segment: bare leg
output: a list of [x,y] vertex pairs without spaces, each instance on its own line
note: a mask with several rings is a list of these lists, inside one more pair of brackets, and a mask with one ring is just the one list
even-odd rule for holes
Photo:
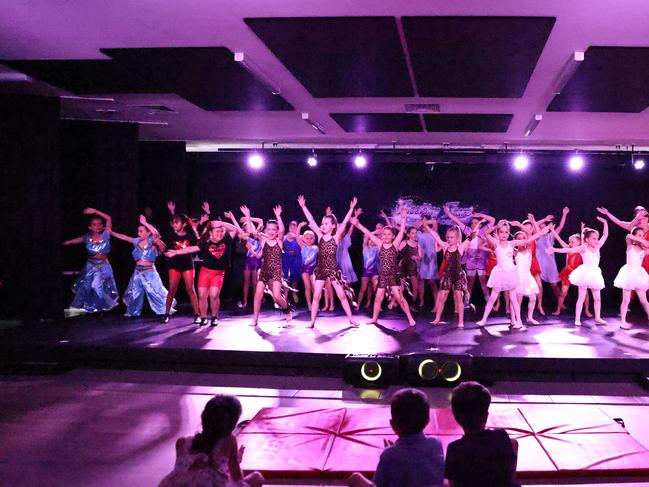
[[370,283],[370,278],[368,277],[361,277],[361,285],[358,296],[357,300],[357,304],[355,308],[357,312],[358,311],[360,307],[365,296],[366,291],[368,291],[369,281]]
[[478,279],[482,290],[485,301],[485,302],[488,300],[489,296],[489,290],[487,286],[487,280],[488,280],[486,275],[478,275]]
[[485,307],[482,319],[476,323],[479,326],[484,326],[488,317],[491,312],[495,302],[498,298],[500,292],[497,288],[492,288],[491,293]]
[[253,318],[250,326],[255,326],[257,325],[264,293],[265,283],[261,281],[258,281],[255,290],[253,301]]
[[535,308],[536,300],[536,295],[532,295],[528,297],[528,307],[527,322],[531,324],[538,325],[539,323],[538,321],[533,318],[533,313]]
[[248,303],[248,297],[250,289],[251,281],[251,275],[252,271],[246,269],[244,272],[243,293],[242,294],[242,304],[243,308],[246,308]]
[[579,287],[578,296],[577,301],[575,307],[575,326],[581,326],[581,314],[584,303],[584,301],[586,298],[588,290],[584,287]]
[[409,326],[415,326],[416,323],[412,316],[409,306],[402,293],[398,286],[392,286],[391,289],[397,303],[398,303],[405,314],[408,320]]
[[329,306],[328,310],[330,311],[334,311],[335,307],[335,305],[334,292],[332,287],[332,283],[330,279],[327,279],[326,283],[327,291],[329,295],[330,300],[329,302]]
[[170,275],[169,282],[169,288],[168,293],[166,299],[165,308],[165,312],[167,315],[170,314],[171,307],[179,286],[180,280],[180,276],[174,277],[172,278]]
[[429,280],[432,293],[433,303],[435,303],[437,299],[438,291],[439,291],[437,281],[435,280]]
[[[620,307],[621,324],[620,327],[624,329],[628,329],[630,327],[626,320],[629,304],[631,296],[631,290],[623,290],[623,295]],[[639,293],[638,295],[639,297],[644,293]],[[646,302],[646,296],[645,299]]]
[[308,310],[311,311],[312,301],[312,285],[311,276],[307,273],[302,273],[302,278],[304,286],[305,292],[305,297],[307,305]]
[[194,286],[194,270],[183,272],[183,278],[185,285],[186,291],[190,299],[195,315],[199,315],[199,311],[198,298]]
[[[584,312],[587,318],[591,318],[592,314],[590,310],[590,298],[588,293],[587,292],[585,297],[584,304]],[[631,302],[633,299],[633,292],[631,296]]]
[[523,326],[520,311],[520,305],[516,295],[516,290],[511,290],[506,293],[509,294],[510,309],[512,322],[514,323],[516,328],[522,328]]
[[274,301],[284,310],[287,311],[286,316],[286,322],[290,321],[292,318],[292,313],[288,309],[288,305],[287,300],[281,292],[282,287],[282,283],[279,281],[272,281],[271,285],[271,289]]
[[383,300],[386,292],[386,288],[377,288],[375,295],[374,303],[373,312],[371,323],[378,323],[378,318],[380,313]]
[[207,317],[208,303],[209,288],[205,288],[199,287],[198,289],[199,301],[199,305],[200,315],[203,319]]
[[551,288],[557,302],[559,301],[561,293],[560,287],[559,287],[558,283],[550,283]]
[[593,297],[593,304],[595,319],[596,324],[606,324],[606,321],[601,318],[601,294],[600,290],[590,289]]
[[320,301],[323,290],[325,286],[325,280],[315,280],[313,288],[313,299],[311,309],[311,321],[309,326],[313,329],[317,317],[320,305]]
[[368,289],[366,305],[365,308],[369,309],[371,305],[374,295],[378,286],[378,276],[373,276],[372,279],[372,286]]
[[445,303],[449,294],[449,290],[439,290],[438,295],[437,301],[435,309],[435,319],[430,324],[436,325],[440,323],[442,313],[443,313]]
[[219,311],[220,307],[220,294],[221,288],[217,287],[209,287],[209,295],[211,311],[212,316],[218,318]]
[[537,296],[537,306],[539,313],[543,316],[545,316],[545,312],[543,308],[542,300],[543,296],[543,282],[542,282],[540,274],[538,274],[534,276],[535,280],[539,289],[539,292]]
[[566,286],[562,284],[561,291],[559,297],[557,301],[557,306],[556,310],[552,313],[552,315],[557,316],[561,313],[562,309],[566,309],[564,303],[567,296],[567,294],[569,290],[569,286]]
[[419,280],[417,276],[411,276],[410,279],[412,290],[413,291],[412,298],[413,304],[416,305],[418,300],[419,292]]
[[455,306],[458,311],[458,327],[463,328],[464,326],[464,300],[463,291],[459,290],[453,290],[453,294]]
[[637,293],[638,298],[649,320],[649,303],[647,299],[647,293],[641,290],[638,290]]
[[348,319],[350,324],[355,326],[358,324],[354,321],[353,317],[350,304],[342,286],[335,280],[332,285],[340,301],[344,311]]
[[421,309],[424,306],[425,290],[427,280],[423,279],[419,279],[418,284],[418,305]]

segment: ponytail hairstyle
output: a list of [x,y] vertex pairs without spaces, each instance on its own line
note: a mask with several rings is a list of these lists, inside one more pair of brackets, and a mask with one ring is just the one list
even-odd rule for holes
[[636,236],[636,233],[641,230],[643,230],[639,227],[633,227],[630,231],[630,233],[632,236]]
[[459,227],[460,226],[454,225],[450,226],[449,226],[446,231],[446,234],[454,232],[457,233],[458,237],[461,242],[462,238],[462,233]]
[[169,224],[171,225],[176,221],[182,223],[183,225],[182,229],[186,231],[191,225],[189,219],[186,215],[184,216],[179,215],[177,214],[173,214],[169,220]]
[[190,450],[193,453],[203,453],[210,455],[218,441],[231,434],[237,424],[242,412],[242,408],[239,401],[235,396],[225,395],[217,395],[208,401],[201,415],[202,431],[193,437]]
[[[524,231],[520,230],[521,231],[517,231],[514,235],[514,239],[517,240],[523,240],[527,239],[527,235]],[[523,238],[519,238],[519,234],[521,237]]]
[[583,229],[582,236],[582,242],[593,234],[595,234],[599,235],[599,233],[597,230],[590,228],[586,227]]

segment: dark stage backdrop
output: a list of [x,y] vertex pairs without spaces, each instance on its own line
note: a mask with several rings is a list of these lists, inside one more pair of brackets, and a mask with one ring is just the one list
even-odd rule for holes
[[60,223],[61,215],[59,203],[61,178],[58,152],[60,104],[57,98],[0,96],[0,210],[4,230],[0,245],[0,317],[32,320],[61,317],[63,311],[60,249],[61,233]]
[[[237,209],[244,202],[254,213],[266,219],[271,217],[273,204],[280,203],[284,206],[284,220],[302,220],[303,216],[295,198],[301,193],[306,194],[308,206],[318,221],[323,214],[326,206],[331,205],[341,219],[352,196],[357,195],[364,214],[361,220],[367,227],[379,221],[377,213],[381,208],[390,209],[400,196],[418,196],[429,202],[459,201],[462,205],[473,205],[496,217],[522,220],[532,211],[539,219],[549,213],[559,217],[564,205],[571,209],[563,237],[579,231],[580,220],[600,230],[601,224],[595,219],[597,205],[605,206],[620,218],[630,219],[633,208],[638,204],[647,205],[646,196],[648,176],[619,165],[619,158],[599,158],[580,174],[567,173],[564,168],[565,156],[557,154],[555,160],[545,158],[546,162],[532,166],[525,174],[514,173],[506,163],[489,163],[436,165],[434,171],[422,163],[409,163],[407,154],[402,156],[403,163],[370,163],[364,171],[355,170],[350,163],[322,163],[316,168],[308,168],[299,155],[294,163],[267,164],[263,171],[253,172],[245,166],[245,155],[238,153],[212,153],[208,154],[187,154],[193,157],[192,174],[189,178],[189,201],[191,207],[198,208],[202,200],[209,200],[216,214]],[[607,286],[603,296],[607,303],[618,305],[619,291],[613,287],[612,281],[625,259],[624,231],[611,225],[611,238],[602,251],[602,267]],[[357,268],[361,266],[359,245],[351,252]],[[566,258],[557,255],[559,269],[563,266]],[[360,235],[356,232],[355,241],[360,245]]]

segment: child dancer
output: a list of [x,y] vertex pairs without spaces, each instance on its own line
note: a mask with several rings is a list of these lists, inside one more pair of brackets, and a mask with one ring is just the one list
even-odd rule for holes
[[349,229],[345,235],[341,240],[337,252],[337,258],[342,275],[347,283],[351,284],[357,282],[358,278],[353,267],[349,252],[352,243],[351,236],[355,228],[353,225],[349,225]]
[[301,246],[302,266],[302,278],[305,290],[305,297],[307,305],[309,311],[311,311],[313,291],[314,272],[317,264],[318,256],[318,247],[315,243],[315,235],[313,231],[307,229],[302,236],[298,236],[298,242]]
[[243,410],[237,397],[225,395],[217,395],[208,401],[201,415],[202,431],[192,437],[179,438],[176,442],[176,458],[174,470],[162,479],[158,487],[221,486],[234,486],[261,487],[265,478],[257,471],[244,476],[240,467],[244,447],[238,446],[236,437],[233,433]]
[[[244,266],[244,276],[241,307],[246,310],[248,303],[248,297],[251,287],[253,290],[253,296],[258,280],[258,271],[261,266],[261,260],[255,256],[261,251],[261,246],[257,240],[249,236],[247,240],[247,244],[251,244],[252,250],[247,250],[246,260]],[[258,234],[263,227],[263,219],[251,217],[250,219],[251,225],[244,230],[249,234]],[[246,218],[242,217],[239,221],[246,226]]]
[[110,241],[112,226],[112,221],[110,216],[93,208],[86,208],[82,212],[87,215],[91,215],[88,228],[89,232],[83,236],[63,242],[63,245],[84,244],[88,258],[74,284],[72,289],[75,296],[71,304],[71,308],[79,308],[91,313],[99,311],[107,311],[117,306],[119,297],[113,275],[113,271],[107,257],[111,250]]
[[468,281],[467,285],[470,297],[475,284],[476,276],[481,288],[486,303],[490,294],[487,287],[487,264],[488,252],[482,249],[482,243],[484,243],[486,234],[491,232],[495,224],[495,218],[485,214],[476,212],[472,214],[469,226],[462,222],[457,216],[453,214],[449,207],[446,204],[443,208],[445,215],[459,227],[467,238],[469,237],[469,246],[466,252],[463,254],[462,263],[465,267]]
[[[260,235],[259,240],[262,250],[254,255],[262,259],[262,265],[259,274],[253,302],[253,318],[250,326],[257,326],[265,288],[269,288],[275,302],[285,314],[287,323],[292,319],[291,307],[282,293],[283,280],[282,269],[282,251],[285,227],[281,218],[282,209],[281,205],[276,205],[273,209],[276,220],[269,220],[266,224],[265,235]],[[244,216],[248,219],[251,211],[245,205],[240,208]],[[250,245],[248,250],[253,250]]]
[[[169,291],[166,298],[165,313],[160,322],[164,324],[168,322],[173,302],[182,277],[185,284],[185,288],[190,299],[195,315],[193,324],[200,324],[200,319],[197,295],[194,286],[194,264],[191,255],[179,255],[168,259],[167,263],[169,282]],[[178,215],[173,214],[171,218],[170,225],[172,229],[172,233],[164,238],[163,241],[167,249],[180,250],[188,247],[197,245],[197,238],[187,219]],[[170,211],[175,208],[174,202],[169,202]]]
[[418,296],[419,298],[419,307],[423,309],[427,282],[431,290],[433,303],[436,303],[438,291],[437,282],[439,279],[438,270],[437,255],[438,249],[433,236],[422,228],[423,225],[430,225],[434,231],[437,231],[437,221],[425,215],[422,220],[415,225],[419,229],[417,238],[421,251],[421,257],[418,270],[419,284]]
[[[527,322],[533,324],[540,324],[533,317],[534,309],[539,288],[534,278],[531,273],[532,255],[530,249],[527,245],[519,245],[516,250],[515,261],[519,276],[519,283],[516,289],[516,293],[518,300],[518,306],[522,309],[522,301],[524,297],[528,297],[528,307]],[[524,241],[528,235],[524,232],[520,231],[514,235],[514,239]]]
[[520,314],[520,308],[516,294],[516,290],[519,284],[519,274],[513,260],[514,247],[530,243],[549,231],[549,227],[541,233],[537,233],[523,240],[508,240],[510,233],[510,223],[502,219],[495,228],[496,238],[491,233],[485,235],[487,239],[495,248],[497,263],[490,275],[487,285],[492,290],[485,307],[483,318],[476,323],[480,327],[485,326],[487,319],[500,292],[505,292],[509,294],[511,319],[515,330],[524,330]]
[[583,260],[583,264],[575,269],[571,274],[569,278],[571,283],[579,288],[578,296],[575,313],[575,326],[581,326],[581,313],[586,295],[590,288],[593,298],[595,321],[598,325],[607,323],[601,317],[601,291],[605,286],[601,271],[599,267],[600,255],[600,249],[606,241],[608,237],[608,221],[601,217],[596,217],[603,225],[603,231],[601,239],[598,231],[588,228],[583,230],[582,245],[571,248],[551,248],[547,250],[550,252],[563,253],[580,253]]
[[[132,255],[135,262],[135,269],[122,299],[127,307],[125,317],[137,317],[141,315],[145,294],[153,312],[158,315],[163,315],[167,312],[165,304],[168,293],[162,282],[154,264],[158,255],[159,235],[158,230],[148,223],[144,215],[140,215],[140,224],[138,228],[138,236],[134,238],[111,230],[112,235],[119,239],[132,243],[133,247]],[[174,313],[175,299],[169,312]]]
[[[543,289],[542,282],[546,282],[550,285],[557,302],[559,302],[561,294],[559,287],[560,278],[557,267],[555,256],[547,253],[546,249],[554,246],[555,237],[553,231],[541,237],[537,242],[536,256],[540,267],[541,272],[540,276],[541,284],[537,281],[537,285],[539,285],[539,292],[537,301],[537,305],[540,311],[544,309],[542,301],[543,295]],[[560,233],[564,227],[567,215],[570,211],[568,207],[563,207],[562,214],[559,224],[556,228],[556,232]],[[539,229],[543,229],[547,223],[554,220],[553,215],[549,215],[544,219],[539,221],[538,224]]]
[[[225,271],[229,264],[234,238],[241,229],[235,219],[231,217],[233,225],[219,220],[213,220],[208,223],[206,230],[199,240],[197,245],[178,250],[170,250],[165,253],[166,257],[194,253],[198,253],[202,263],[198,278],[198,286],[199,307],[201,318],[200,326],[210,326],[215,327],[219,324],[218,317],[220,305],[220,294],[225,276]],[[207,316],[208,310],[208,297],[212,315],[209,320]],[[227,212],[225,216],[232,217],[231,213]]]
[[378,250],[377,246],[369,237],[363,236],[363,274],[361,280],[361,285],[357,302],[356,310],[358,311],[366,294],[366,300],[365,309],[369,309],[372,298],[378,282],[379,267]]
[[[301,249],[297,239],[303,226],[306,226],[306,221],[300,224],[296,221],[289,222],[288,233],[284,236],[282,260],[282,270],[284,277],[291,288],[296,288],[300,279],[302,271],[302,262]],[[298,297],[296,292],[292,292],[294,304],[298,302]]]
[[331,280],[332,285],[341,303],[349,321],[352,326],[358,326],[353,319],[350,305],[339,275],[340,270],[336,258],[338,245],[343,235],[345,228],[351,217],[357,202],[356,196],[351,200],[348,212],[339,226],[334,214],[326,214],[323,218],[319,227],[306,206],[306,200],[303,195],[299,195],[297,200],[305,215],[311,229],[318,238],[318,260],[315,272],[315,279],[311,312],[311,320],[310,327],[314,327],[318,312],[322,291],[327,279]]
[[[566,265],[559,274],[562,285],[560,297],[557,304],[557,308],[552,314],[557,317],[566,307],[564,303],[571,284],[569,278],[570,274],[579,266],[583,263],[581,254],[577,253],[567,254]],[[574,234],[570,236],[567,244],[563,241],[556,230],[552,228],[552,232],[555,239],[560,244],[562,248],[571,248],[580,246],[582,242],[580,234]],[[587,293],[584,303],[584,309],[585,315],[589,318],[593,316],[590,310],[590,300]],[[547,254],[548,249],[544,250]]]
[[437,244],[443,252],[443,260],[445,264],[444,273],[440,281],[440,288],[438,292],[438,298],[435,309],[436,313],[435,318],[431,323],[435,325],[439,324],[446,300],[452,290],[454,300],[455,310],[458,314],[458,327],[464,327],[464,297],[468,296],[467,281],[467,277],[461,263],[463,254],[467,251],[470,243],[469,239],[462,241],[462,236],[459,228],[455,226],[448,228],[445,235],[446,241],[443,241],[437,233],[429,227],[425,227],[433,236]]
[[401,261],[401,274],[403,279],[409,279],[411,286],[413,303],[417,303],[419,289],[418,268],[418,264],[421,260],[422,254],[418,241],[417,231],[416,227],[408,227],[406,234],[407,240],[403,241],[399,246]]
[[626,237],[627,248],[626,253],[626,263],[619,271],[614,281],[614,286],[623,290],[623,296],[620,308],[622,329],[629,329],[630,326],[626,319],[629,304],[632,292],[635,291],[649,319],[649,305],[646,294],[649,287],[649,275],[642,266],[643,259],[649,247],[649,243],[644,237],[644,231],[640,228],[634,228]]
[[398,254],[397,247],[402,241],[405,230],[405,222],[407,214],[407,208],[402,208],[400,212],[401,221],[399,231],[395,236],[395,229],[388,227],[384,228],[380,239],[366,228],[358,221],[358,216],[363,212],[359,210],[351,222],[358,228],[379,247],[379,255],[380,269],[377,288],[374,303],[373,317],[370,323],[377,324],[382,303],[388,287],[395,297],[396,295],[396,300],[404,312],[408,320],[410,327],[415,326],[416,323],[411,314],[408,304],[402,295],[397,277],[398,259]]

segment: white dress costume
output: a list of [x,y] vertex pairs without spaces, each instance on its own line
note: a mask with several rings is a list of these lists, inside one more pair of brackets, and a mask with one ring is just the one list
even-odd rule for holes
[[516,265],[519,276],[519,283],[516,289],[516,294],[524,296],[532,296],[539,293],[539,289],[535,280],[530,271],[532,260],[532,255],[529,250],[526,252],[518,252],[515,257]]
[[614,286],[618,288],[631,291],[634,290],[646,291],[649,287],[649,275],[642,266],[642,262],[646,251],[633,244],[626,252],[626,263],[619,271],[614,281]]
[[497,263],[493,269],[487,283],[488,288],[497,289],[501,291],[509,291],[517,288],[519,284],[519,273],[513,259],[514,250],[509,242],[503,247],[499,241],[495,251]]
[[599,249],[593,251],[588,248],[586,248],[582,253],[583,264],[575,269],[569,276],[570,283],[578,287],[582,287],[594,290],[599,290],[604,289],[605,285],[601,270],[599,266],[600,258],[600,253]]

